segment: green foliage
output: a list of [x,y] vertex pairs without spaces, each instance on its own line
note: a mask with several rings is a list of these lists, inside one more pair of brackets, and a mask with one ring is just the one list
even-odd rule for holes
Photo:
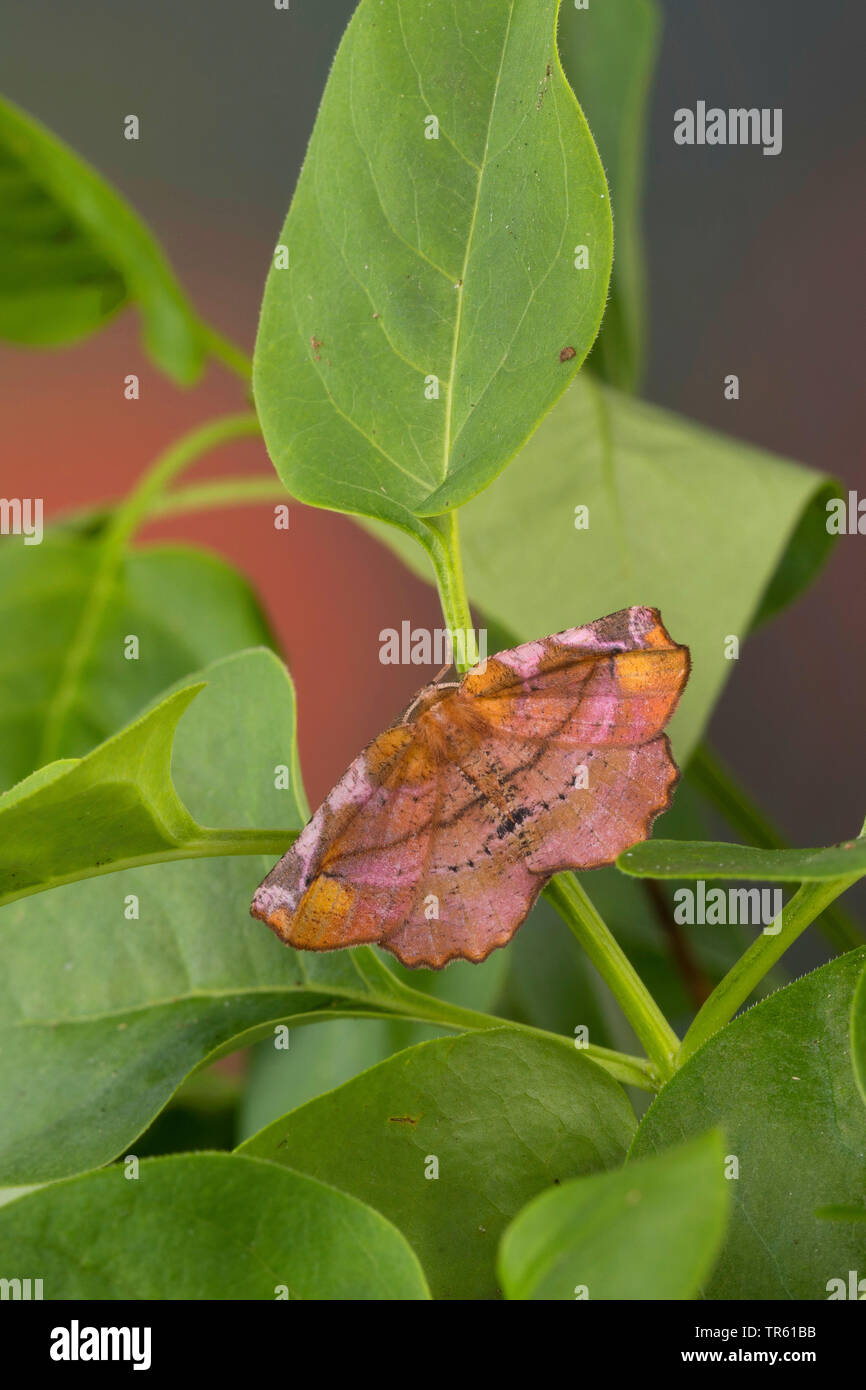
[[[725,657],[728,636],[746,639],[766,588],[802,517],[827,482],[821,475],[696,426],[678,417],[600,386],[584,373],[541,425],[514,466],[461,512],[461,527],[467,589],[474,604],[512,639],[524,641],[582,623],[634,603],[659,607],[670,632],[691,649],[693,671],[670,729],[676,754],[683,764],[698,741],[735,663]],[[374,533],[426,578],[422,556],[398,531],[379,526]],[[576,507],[588,507],[588,528],[576,530]],[[807,552],[816,566],[823,552]]]
[[610,187],[613,216],[615,252],[610,294],[602,329],[592,353],[591,366],[606,382],[623,390],[634,390],[642,375],[646,330],[646,296],[640,212],[648,99],[657,48],[660,17],[656,0],[610,0],[579,9],[568,3],[561,9],[558,42],[564,70],[581,104],[598,147]]
[[82,760],[63,760],[47,765],[0,797],[0,903],[72,880],[150,859],[169,858],[172,853],[205,837],[176,796],[170,777],[171,746],[178,722],[201,687],[193,686],[167,698],[155,709]]
[[[0,1208],[0,1240],[9,1268],[39,1268],[47,1299],[218,1299],[416,1300],[430,1297],[418,1261],[399,1232],[373,1209],[304,1175],[248,1157],[222,1154],[201,1154],[141,1160],[138,1177],[127,1179],[122,1165],[45,1188]],[[182,1259],[177,1256],[182,1232]]]
[[724,1174],[724,1152],[721,1135],[713,1132],[654,1157],[638,1160],[617,1171],[578,1179],[546,1192],[529,1204],[505,1232],[499,1256],[500,1280],[508,1298],[524,1300],[645,1300],[695,1298],[723,1242],[730,1194]]
[[[173,727],[193,686],[204,685],[173,737],[172,785],[165,783],[146,831],[155,838],[173,824],[175,834],[199,836],[202,821],[211,829],[210,857],[146,867],[131,867],[7,904],[0,919],[4,971],[0,997],[0,1100],[6,1119],[0,1141],[0,1182],[10,1184],[65,1176],[113,1159],[148,1125],[188,1074],[217,1055],[274,1034],[277,1021],[304,1022],[347,1014],[419,1018],[453,1027],[451,1006],[404,985],[369,948],[323,956],[291,952],[247,914],[252,891],[306,817],[304,793],[297,779],[294,693],[286,671],[271,653],[259,650],[224,659],[184,682],[185,692],[160,703],[150,716],[84,761],[26,784],[7,809],[11,825],[31,798],[51,798],[39,832],[46,837],[65,784],[84,785],[84,803],[110,804],[120,793],[107,776],[121,746],[137,750],[149,729],[158,752],[146,774],[158,788]],[[154,795],[141,768],[138,796]],[[275,785],[279,768],[287,769],[286,786]],[[10,849],[10,862],[20,864],[24,856]],[[134,765],[121,761],[128,780]],[[244,732],[227,740],[226,729]],[[20,1077],[32,1082],[22,1094]]]
[[121,197],[61,141],[8,101],[0,100],[0,267],[0,339],[38,347],[75,343],[100,327],[127,302],[135,303],[142,317],[145,347],[159,367],[181,384],[197,379],[206,353],[202,328],[154,239]]
[[815,1208],[847,1202],[853,1191],[866,1191],[866,1110],[856,1086],[849,1049],[849,1019],[854,988],[866,960],[866,949],[849,953],[779,991],[730,1023],[687,1061],[654,1102],[640,1126],[630,1153],[640,1159],[717,1125],[725,1135],[726,1153],[737,1159],[739,1177],[731,1180],[732,1208],[728,1239],[706,1292],[709,1297],[723,1299],[825,1299],[827,1279],[844,1275],[862,1259],[862,1235],[855,1226],[818,1219]]
[[[52,757],[79,757],[120,729],[165,688],[212,661],[247,647],[271,643],[270,632],[247,582],[220,558],[186,546],[158,545],[132,551],[123,558],[91,650],[79,666],[74,660],[75,643],[94,598],[104,533],[103,521],[75,521],[47,530],[40,546],[25,546],[17,536],[0,540],[0,591],[3,597],[4,640],[0,648],[0,788],[11,787],[43,764],[48,724],[62,704],[66,713]],[[124,659],[125,637],[131,632],[139,638],[140,660]]]
[[495,1296],[494,1264],[497,1240],[506,1223],[529,1198],[553,1182],[614,1166],[621,1161],[634,1130],[634,1117],[620,1086],[567,1042],[525,1036],[505,1029],[430,1042],[400,1053],[276,1122],[244,1144],[241,1151],[307,1172],[372,1204],[402,1230],[419,1256],[435,1296],[456,1299]]
[[[436,8],[434,38],[429,8],[386,0],[361,0],[337,54],[280,244],[288,253],[288,267],[276,263],[269,273],[256,349],[255,393],[271,458],[288,489],[303,501],[390,521],[431,545],[428,518],[458,506],[484,488],[511,459],[572,378],[596,336],[603,311],[611,264],[611,219],[606,182],[591,135],[561,69],[554,36],[560,0],[525,0],[494,6],[483,0]],[[576,246],[588,247],[589,267],[575,268]],[[438,381],[438,399],[425,396],[432,377]],[[437,138],[430,138],[429,116],[439,121]]]
[[[327,1028],[295,1029],[291,1036],[291,1059],[273,1045],[273,1039],[265,1040],[254,1050],[240,1108],[237,1142],[247,1138],[295,1107],[339,1085],[398,1051],[441,1035],[441,1026],[414,1023],[393,1015],[385,1018],[347,1018],[331,1021]],[[495,1009],[509,965],[508,952],[496,951],[481,966],[456,960],[445,971],[408,970],[382,952],[391,973],[413,989],[460,1008],[485,1012]]]
[[[390,979],[373,957],[366,974],[343,958],[306,967],[245,913],[252,891],[278,852],[276,844],[269,858],[220,858],[137,868],[77,883],[7,905],[0,920],[4,967],[0,1004],[0,1094],[6,1119],[0,1149],[0,1180],[11,1183],[62,1176],[112,1159],[147,1125],[184,1077],[223,1043],[259,1024],[332,1006],[338,995],[359,1004],[373,997],[380,977]],[[275,789],[274,768],[291,760],[295,737],[294,698],[286,673],[274,656],[261,650],[227,659],[201,673],[206,685],[176,732],[171,766],[178,796],[191,815],[215,826],[285,826],[287,832],[303,823],[296,788]],[[226,739],[225,728],[238,728],[253,702],[262,710],[262,721],[247,725],[243,738]],[[126,918],[131,898],[137,901],[138,918]],[[22,1075],[32,1083],[21,1093]]]

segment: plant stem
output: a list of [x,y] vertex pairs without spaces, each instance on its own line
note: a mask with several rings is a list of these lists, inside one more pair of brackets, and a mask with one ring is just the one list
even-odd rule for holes
[[429,552],[433,561],[442,611],[448,631],[466,633],[463,649],[455,652],[455,666],[461,675],[478,662],[478,649],[464,579],[459,534],[459,525],[456,511],[451,511],[429,521],[441,538],[442,544],[431,548]]
[[153,852],[124,858],[107,864],[89,866],[65,875],[57,875],[49,881],[0,894],[0,906],[75,882],[151,865],[194,859],[235,856],[272,855],[282,856],[297,836],[298,831],[274,829],[200,829],[197,837],[173,848],[165,847]]
[[645,1048],[663,1081],[672,1076],[681,1042],[577,879],[573,874],[560,873],[545,888],[545,896],[558,911],[617,1000],[633,1030]]
[[202,337],[209,354],[220,362],[249,385],[252,377],[252,361],[246,354],[227,338],[209,324],[202,321],[199,326]]
[[405,1012],[417,1021],[430,1023],[463,1031],[475,1031],[503,1028],[514,1030],[548,1041],[554,1041],[571,1051],[576,1051],[594,1061],[621,1082],[652,1092],[658,1091],[661,1083],[656,1068],[647,1059],[592,1045],[576,1049],[573,1039],[525,1024],[472,1010],[426,994],[400,982],[397,997],[405,1002]]
[[699,1011],[686,1034],[677,1060],[679,1066],[714,1034],[726,1025],[775,963],[830,902],[859,880],[860,874],[843,878],[804,883],[783,908],[781,929],[775,934],[762,933],[745,952],[721,981]]
[[[687,776],[744,840],[761,848],[774,849],[789,848],[788,843],[719,759],[706,744],[701,744],[695,751],[688,765]],[[842,908],[830,908],[824,912],[816,924],[836,950],[844,952],[862,945],[864,937],[855,920]]]
[[185,512],[206,510],[217,507],[227,507],[265,502],[288,502],[290,498],[282,484],[273,475],[254,476],[218,479],[169,492],[158,497],[149,509],[148,519],[177,515]]
[[261,432],[257,416],[249,411],[213,420],[183,436],[160,455],[110,518],[100,544],[100,551],[91,589],[83,607],[78,627],[70,644],[57,687],[46,715],[39,761],[45,764],[58,756],[67,717],[74,700],[83,671],[93,651],[128,543],[168,484],[195,460],[218,445]]

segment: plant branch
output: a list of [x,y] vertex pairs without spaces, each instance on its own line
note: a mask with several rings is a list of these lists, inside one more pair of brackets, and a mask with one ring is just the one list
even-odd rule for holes
[[83,672],[94,648],[129,541],[171,481],[196,460],[218,445],[261,432],[257,416],[249,411],[213,420],[183,436],[158,456],[133,490],[112,514],[100,543],[100,551],[92,586],[83,608],[77,629],[68,649],[64,666],[45,718],[39,761],[44,764],[58,757],[66,721]]
[[169,492],[158,497],[149,509],[148,519],[177,515],[182,513],[266,502],[288,502],[290,498],[282,484],[274,475],[232,477],[210,481]]
[[554,877],[545,889],[545,896],[558,911],[617,1000],[633,1030],[645,1048],[661,1079],[666,1080],[673,1074],[680,1041],[652,996],[594,906],[577,878],[572,874],[560,873]]

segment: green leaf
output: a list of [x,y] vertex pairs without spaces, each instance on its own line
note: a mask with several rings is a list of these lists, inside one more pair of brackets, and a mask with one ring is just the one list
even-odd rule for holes
[[[596,336],[604,308],[611,263],[611,220],[605,176],[585,120],[561,70],[554,36],[560,0],[461,0],[434,8],[392,0],[361,0],[338,50],[280,244],[290,257],[287,269],[272,265],[265,292],[255,358],[255,396],[271,458],[288,489],[303,502],[382,519],[410,531],[430,546],[430,526],[417,520],[455,508],[484,488],[515,454],[576,372]],[[577,246],[588,247],[589,268],[575,268]],[[429,116],[439,120],[438,138],[427,138]]]
[[831,962],[763,1001],[718,1032],[686,1062],[658,1096],[642,1122],[631,1151],[638,1159],[719,1125],[726,1136],[726,1153],[738,1160],[738,1177],[731,1179],[733,1205],[729,1237],[705,1294],[714,1299],[825,1299],[830,1278],[843,1277],[862,1260],[863,1246],[857,1227],[818,1219],[816,1208],[851,1203],[852,1196],[866,1192],[866,1115],[852,1070],[848,1034],[852,995],[866,958],[866,950],[856,950]]
[[[92,654],[67,691],[71,701],[59,754],[79,757],[118,730],[169,685],[214,660],[242,648],[272,643],[270,631],[247,580],[210,552],[174,545],[157,545],[131,551],[123,559],[119,578],[108,600],[102,628]],[[18,536],[0,540],[0,593],[4,638],[0,648],[0,723],[5,735],[0,745],[0,789],[21,781],[44,761],[41,752],[48,713],[69,677],[69,656],[86,605],[92,602],[103,531],[101,523],[74,522],[48,529],[40,546],[26,546]],[[140,660],[124,659],[125,639],[131,633],[139,638]]]
[[686,1144],[612,1172],[577,1179],[536,1198],[515,1218],[502,1239],[498,1263],[500,1279],[507,1298],[514,1300],[678,1300],[693,1298],[708,1274],[724,1239],[729,1197],[721,1135],[714,1131]]
[[568,2],[562,9],[558,39],[564,70],[580,102],[596,142],[608,178],[614,222],[614,260],[610,296],[601,332],[591,356],[592,367],[605,381],[624,390],[634,390],[641,377],[645,332],[645,279],[641,224],[641,205],[649,91],[657,53],[660,18],[655,0],[606,0],[579,10]]
[[[291,952],[248,915],[252,892],[277,855],[165,863],[75,883],[9,904],[0,913],[0,1109],[5,1116],[0,1141],[0,1183],[20,1185],[64,1176],[111,1160],[144,1129],[191,1071],[223,1052],[270,1035],[277,1020],[371,1013],[416,1017],[414,998],[368,949],[322,957]],[[275,768],[295,765],[295,720],[292,688],[282,664],[269,652],[257,650],[226,659],[200,673],[206,685],[176,730],[171,769],[177,795],[196,820],[214,826],[298,828],[305,818],[297,804],[300,789],[275,786]]]
[[851,1052],[854,1071],[859,1090],[866,1104],[866,967],[864,967],[855,992],[852,1004],[850,1026]]
[[278,1298],[328,1300],[419,1300],[430,1296],[416,1257],[400,1233],[375,1210],[304,1175],[247,1157],[213,1153],[141,1160],[137,1179],[127,1179],[121,1166],[46,1187],[0,1208],[0,1241],[9,1270],[39,1270],[45,1299],[122,1300],[273,1300]]
[[728,879],[796,882],[828,880],[866,873],[866,838],[862,837],[830,847],[803,849],[763,849],[720,842],[661,840],[644,842],[623,852],[616,861],[619,869],[632,876],[662,879]]
[[0,903],[92,874],[110,872],[115,866],[158,858],[205,837],[175,793],[170,774],[171,747],[177,724],[201,686],[182,689],[82,760],[62,760],[43,768],[0,797]]
[[176,381],[188,385],[199,376],[205,355],[205,340],[197,318],[153,237],[131,208],[102,178],[42,125],[6,100],[0,102],[0,338],[19,344],[52,347],[77,342],[101,326],[128,301],[136,304],[142,316],[145,348],[158,366]]
[[825,480],[815,493],[804,510],[762,597],[760,606],[753,620],[753,627],[757,627],[770,620],[791,603],[808,588],[823,567],[836,541],[836,536],[828,531],[827,502],[843,495],[839,484],[833,480]]
[[[702,735],[711,711],[735,665],[725,654],[727,637],[747,638],[757,606],[806,507],[825,479],[817,473],[707,431],[666,412],[600,386],[583,372],[526,447],[519,463],[464,509],[460,518],[468,593],[481,612],[521,641],[534,639],[638,603],[658,607],[673,637],[691,648],[693,672],[670,728],[676,754],[683,765]],[[378,526],[372,529],[419,573],[428,577],[421,555],[400,533]],[[575,529],[575,507],[589,507],[589,529]]]
[[[403,1231],[420,1258],[435,1296],[456,1299],[493,1297],[496,1293],[494,1262],[497,1239],[509,1218],[532,1196],[557,1181],[619,1164],[634,1128],[634,1117],[619,1084],[567,1043],[532,1037],[505,1029],[425,1043],[390,1058],[333,1091],[297,1109],[246,1142],[241,1151],[298,1168],[355,1195],[379,1209]],[[432,1158],[438,1161],[438,1178],[429,1176]]]

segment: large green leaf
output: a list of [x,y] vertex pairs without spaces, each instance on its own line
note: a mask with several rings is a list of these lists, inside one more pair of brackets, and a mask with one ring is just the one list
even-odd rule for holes
[[[289,266],[279,266],[280,247],[266,285],[255,359],[255,391],[269,452],[286,487],[303,502],[388,520],[429,541],[430,528],[416,519],[450,510],[482,490],[518,450],[579,368],[599,329],[610,275],[611,221],[606,182],[594,143],[558,60],[555,36],[559,0],[460,0],[432,7],[423,0],[361,0],[337,53],[281,241]],[[576,268],[578,246],[588,248],[589,268]]]
[[819,1219],[816,1209],[849,1203],[866,1193],[866,1113],[856,1085],[849,1048],[849,1020],[853,991],[866,959],[866,950],[854,950],[764,1000],[716,1034],[687,1061],[658,1096],[642,1122],[631,1151],[635,1158],[662,1150],[718,1125],[726,1135],[726,1152],[738,1161],[738,1176],[731,1179],[733,1204],[729,1238],[705,1293],[716,1299],[825,1299],[830,1278],[845,1277],[863,1261],[863,1232],[854,1224]]
[[577,1179],[536,1197],[517,1217],[502,1238],[498,1266],[506,1297],[518,1300],[680,1300],[694,1297],[710,1270],[724,1238],[729,1197],[721,1135],[714,1131],[686,1144],[611,1172]]
[[592,368],[609,383],[627,391],[635,388],[641,376],[645,330],[645,278],[640,216],[649,89],[657,50],[659,15],[655,0],[604,0],[579,9],[568,2],[562,8],[558,39],[564,70],[580,102],[596,142],[610,186],[614,226],[614,258],[611,291],[601,332],[592,354]]
[[[424,1043],[390,1058],[333,1091],[297,1109],[246,1142],[241,1151],[298,1168],[355,1195],[384,1213],[402,1230],[421,1259],[435,1296],[458,1299],[496,1296],[494,1263],[497,1239],[507,1222],[532,1196],[557,1181],[619,1164],[634,1128],[634,1117],[620,1086],[570,1045],[505,1029]],[[436,1159],[438,1177],[429,1176]]]
[[[583,372],[523,451],[520,461],[461,512],[463,551],[469,596],[482,612],[518,640],[530,640],[638,603],[658,607],[674,639],[691,646],[692,674],[670,729],[679,760],[684,763],[699,739],[725,681],[737,663],[725,657],[728,636],[745,641],[761,597],[805,509],[827,481],[817,473],[703,429],[676,416],[599,385]],[[418,572],[429,577],[422,554],[396,530],[375,525],[375,532]],[[575,529],[575,507],[589,507],[589,529]]]
[[[0,604],[4,636],[0,651],[0,789],[20,781],[43,763],[43,743],[48,715],[60,697],[69,700],[60,747],[48,756],[81,756],[123,726],[164,689],[192,671],[238,649],[271,642],[271,635],[248,583],[232,568],[209,552],[173,545],[152,546],[128,552],[110,595],[98,637],[80,672],[70,665],[71,652],[87,605],[94,602],[95,581],[100,559],[101,523],[76,522],[48,529],[40,546],[25,546],[18,536],[0,540]],[[126,637],[138,636],[139,660],[125,660]]]
[[281,1298],[327,1300],[413,1300],[430,1298],[421,1268],[403,1236],[375,1210],[304,1175],[247,1157],[224,1154],[187,1155],[142,1160],[135,1179],[118,1167],[48,1186],[0,1209],[0,1237],[5,1269],[40,1272],[44,1299],[123,1300],[272,1300]]
[[660,840],[644,842],[623,852],[617,860],[617,867],[628,875],[665,879],[733,879],[796,882],[831,880],[866,873],[866,837],[862,837],[825,848],[771,850],[720,842]]
[[[189,1072],[216,1053],[271,1034],[275,1020],[364,1013],[417,1015],[405,998],[407,991],[368,948],[321,957],[289,951],[248,914],[253,891],[276,855],[157,864],[71,884],[9,904],[0,911],[0,1109],[5,1117],[0,1142],[0,1183],[25,1184],[70,1174],[111,1160],[143,1130]],[[284,668],[270,652],[257,651],[222,660],[184,683],[208,682],[177,727],[171,770],[178,796],[196,820],[211,826],[299,826],[304,820],[293,785],[277,786],[276,768],[294,766],[295,728],[293,692]]]
[[134,212],[102,178],[45,128],[9,102],[0,99],[0,338],[22,345],[52,346],[76,342],[104,324],[124,303],[133,302],[142,314],[145,346],[156,363],[178,382],[191,383],[199,375],[205,354],[205,340],[200,325],[158,245]]

